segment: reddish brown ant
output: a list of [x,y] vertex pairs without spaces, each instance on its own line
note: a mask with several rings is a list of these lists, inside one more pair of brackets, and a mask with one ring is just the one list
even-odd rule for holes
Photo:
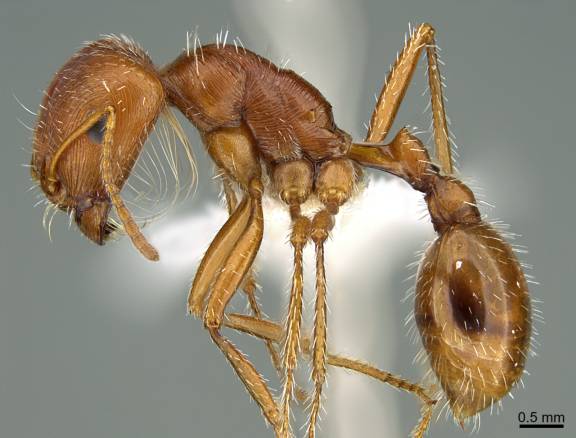
[[[291,398],[310,399],[309,437],[314,437],[327,365],[352,369],[417,395],[423,403],[422,416],[412,434],[420,438],[427,430],[436,401],[422,387],[357,361],[327,353],[326,282],[324,268],[324,246],[340,207],[350,199],[363,177],[362,166],[382,170],[404,179],[416,190],[423,192],[438,239],[428,249],[420,266],[417,282],[415,316],[429,360],[457,420],[462,422],[506,395],[522,374],[531,331],[529,295],[525,278],[510,247],[492,227],[482,221],[473,192],[454,176],[432,26],[423,23],[413,33],[390,72],[375,109],[365,142],[355,142],[334,123],[331,106],[317,89],[292,71],[281,69],[260,56],[241,47],[222,44],[195,47],[161,70],[157,70],[146,53],[129,39],[108,37],[86,45],[63,66],[48,87],[35,132],[32,171],[49,200],[60,209],[71,211],[80,230],[93,241],[102,245],[110,232],[109,213],[113,205],[125,229],[139,251],[150,260],[158,260],[158,253],[144,238],[119,194],[157,117],[169,104],[178,108],[199,131],[208,152],[220,170],[230,216],[212,242],[198,268],[188,299],[189,312],[201,318],[215,343],[221,349],[279,437],[289,437]],[[264,225],[262,205],[263,194],[277,195],[286,205],[293,221],[290,240],[294,253],[294,270],[286,327],[263,319],[254,295],[255,288],[251,268],[262,239]],[[437,163],[433,163],[422,142],[403,128],[388,145],[384,143],[423,50],[427,55]],[[281,400],[275,400],[266,382],[253,366],[219,330],[224,325],[264,339],[276,367],[284,378]],[[311,338],[301,336],[303,281],[302,249],[311,241],[316,249],[316,294],[314,332]],[[295,386],[294,375],[299,351],[312,360],[313,395]],[[227,304],[239,288],[246,292],[254,315],[225,314]],[[310,218],[302,212],[302,205],[313,197],[323,206]],[[236,191],[243,193],[238,203]]]

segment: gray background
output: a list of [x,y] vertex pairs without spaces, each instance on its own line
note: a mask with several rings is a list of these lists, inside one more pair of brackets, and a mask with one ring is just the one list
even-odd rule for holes
[[[127,33],[141,43],[159,66],[172,60],[185,44],[185,32],[198,26],[202,42],[211,42],[222,27],[241,37],[246,45],[276,61],[289,56],[290,66],[317,86],[332,103],[339,126],[360,138],[387,70],[401,46],[409,23],[428,21],[436,27],[447,83],[448,111],[459,146],[461,175],[473,178],[494,208],[484,209],[489,218],[507,221],[530,251],[522,260],[535,266],[533,273],[541,285],[532,287],[533,296],[540,298],[546,324],[538,324],[539,357],[529,359],[526,388],[515,391],[515,399],[506,398],[501,415],[483,414],[479,436],[543,436],[545,431],[518,431],[518,411],[565,414],[567,428],[545,434],[568,436],[575,420],[573,315],[574,307],[574,186],[572,174],[576,156],[573,142],[576,58],[573,43],[576,8],[572,1],[427,1],[423,2],[331,1],[206,2],[196,1],[49,1],[0,0],[0,26],[2,151],[0,157],[0,437],[177,437],[272,436],[245,391],[198,321],[185,317],[185,298],[198,258],[223,218],[217,187],[193,129],[188,128],[200,164],[198,193],[163,220],[145,229],[167,259],[155,265],[141,259],[126,238],[99,249],[67,226],[67,218],[56,217],[52,244],[41,225],[42,207],[36,208],[25,163],[29,162],[30,134],[18,121],[33,127],[34,120],[13,97],[35,111],[50,77],[83,42],[107,33]],[[403,320],[411,305],[401,302],[413,253],[432,235],[430,225],[413,217],[417,196],[407,195],[408,207],[393,196],[375,200],[380,210],[364,206],[347,212],[348,217],[364,215],[360,226],[339,227],[329,248],[330,332],[332,349],[362,358],[416,380],[422,371],[410,361],[418,350],[404,334]],[[358,376],[331,369],[322,436],[349,437],[406,436],[416,420],[418,407],[412,397]],[[266,237],[261,262],[262,303],[271,317],[280,320],[285,309],[290,259],[281,230],[278,238]],[[400,124],[427,126],[422,68],[399,116]],[[161,241],[160,233],[189,220],[191,259],[177,264],[180,253]],[[261,344],[241,337],[233,337],[277,387]],[[444,415],[431,427],[431,436],[464,436]],[[409,193],[405,187],[387,177],[379,182],[382,193]],[[205,228],[195,235],[195,222]]]

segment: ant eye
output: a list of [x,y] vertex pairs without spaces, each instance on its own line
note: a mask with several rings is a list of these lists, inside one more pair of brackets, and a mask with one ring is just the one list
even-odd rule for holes
[[87,135],[90,141],[96,144],[102,144],[103,140],[104,133],[107,120],[107,115],[103,115],[87,132]]

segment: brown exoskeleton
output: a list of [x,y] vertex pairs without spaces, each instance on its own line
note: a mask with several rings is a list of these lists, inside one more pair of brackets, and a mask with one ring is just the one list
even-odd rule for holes
[[[417,395],[423,403],[422,417],[412,433],[419,438],[426,432],[436,401],[424,388],[361,362],[327,352],[326,281],[324,269],[324,244],[331,231],[340,207],[359,189],[363,167],[379,169],[402,178],[424,195],[438,238],[427,251],[419,270],[416,291],[415,317],[429,360],[457,420],[462,422],[506,395],[522,374],[530,336],[530,304],[526,281],[512,250],[492,227],[482,221],[473,192],[454,176],[432,26],[423,23],[414,32],[390,72],[375,109],[365,142],[355,142],[334,123],[331,107],[318,90],[292,71],[281,69],[265,59],[241,47],[222,44],[195,47],[158,71],[144,51],[128,39],[110,37],[88,44],[63,66],[48,88],[35,133],[32,172],[50,201],[62,210],[71,211],[82,233],[102,245],[111,230],[108,215],[114,205],[128,235],[143,255],[155,261],[159,255],[140,232],[119,194],[159,113],[169,105],[177,107],[199,131],[207,151],[220,170],[230,216],[209,247],[198,268],[188,299],[188,311],[201,319],[217,346],[222,350],[278,437],[290,436],[290,412],[293,396],[311,401],[308,435],[314,438],[327,365],[354,370]],[[294,253],[294,271],[286,326],[264,320],[254,296],[254,282],[251,269],[262,239],[264,226],[261,198],[266,194],[278,196],[288,207],[292,222],[290,240]],[[423,50],[427,55],[437,166],[420,140],[403,128],[388,145],[384,143]],[[277,401],[252,363],[220,332],[224,325],[264,339],[274,364],[284,380],[281,399]],[[316,249],[316,294],[314,332],[310,338],[301,335],[303,284],[303,248],[311,241]],[[310,396],[295,384],[294,374],[300,352],[311,359],[314,390]],[[253,315],[226,314],[226,306],[239,288],[247,293]],[[305,216],[301,205],[314,198],[322,205],[312,217]]]

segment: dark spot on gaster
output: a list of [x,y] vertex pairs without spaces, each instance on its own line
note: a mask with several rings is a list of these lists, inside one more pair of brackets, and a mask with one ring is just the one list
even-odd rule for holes
[[455,322],[461,330],[470,334],[482,332],[485,328],[486,312],[481,275],[473,264],[467,261],[461,260],[457,261],[451,274],[449,282],[450,294],[450,302],[452,309],[452,315]]
[[107,120],[107,115],[103,115],[87,132],[88,139],[93,143],[98,144],[102,144],[105,131],[105,128]]

